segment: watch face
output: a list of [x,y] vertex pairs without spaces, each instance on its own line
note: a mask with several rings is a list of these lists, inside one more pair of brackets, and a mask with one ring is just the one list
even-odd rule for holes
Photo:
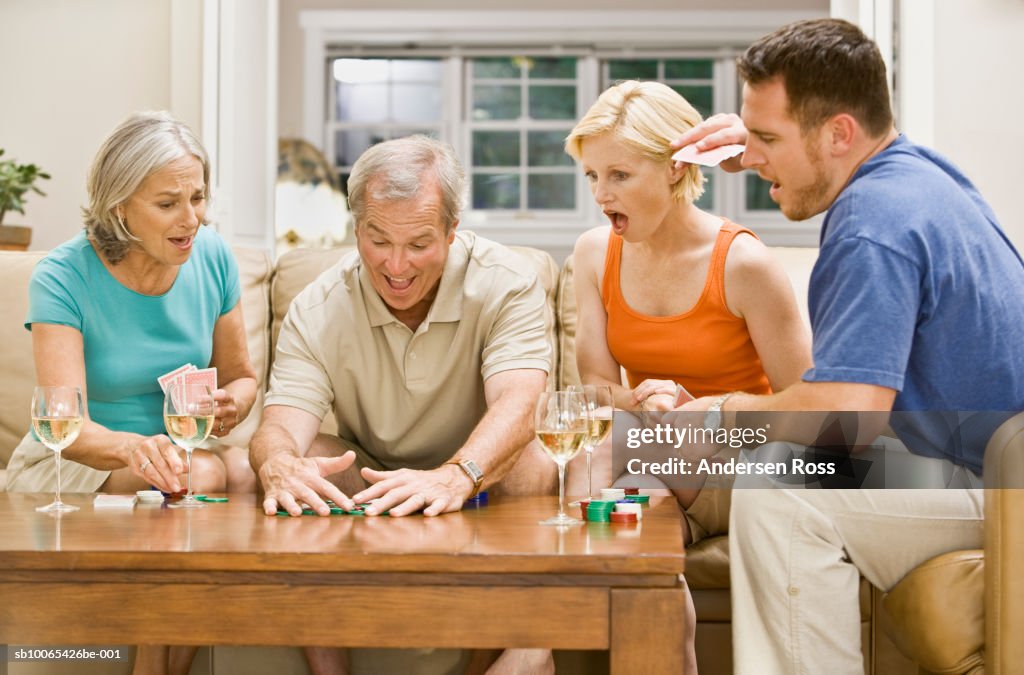
[[483,473],[477,464],[472,460],[465,460],[460,464],[476,483],[482,480]]
[[710,410],[705,414],[704,425],[705,429],[716,432],[721,425],[722,414],[720,410]]

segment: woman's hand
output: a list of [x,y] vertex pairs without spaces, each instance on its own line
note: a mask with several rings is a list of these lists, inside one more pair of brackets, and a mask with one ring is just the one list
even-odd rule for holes
[[155,435],[148,437],[140,437],[139,441],[130,449],[125,464],[144,481],[165,492],[174,493],[182,489],[178,476],[185,471],[185,465],[180,456],[180,452],[165,435]]
[[[649,410],[656,409],[670,409],[673,407],[677,390],[677,385],[673,380],[648,379],[641,382],[637,387],[632,390],[632,402],[635,407],[643,404],[645,408]],[[653,396],[663,396],[668,398],[669,407],[653,408],[650,404],[658,404],[658,400],[649,401]]]
[[213,392],[215,404],[215,413],[214,426],[212,434],[216,437],[222,437],[226,435],[238,425],[239,421],[239,406],[231,392],[226,389],[218,389]]

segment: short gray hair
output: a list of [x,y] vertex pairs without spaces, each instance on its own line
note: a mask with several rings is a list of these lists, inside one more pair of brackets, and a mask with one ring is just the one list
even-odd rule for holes
[[450,144],[422,135],[413,135],[376,144],[362,154],[353,167],[348,182],[348,201],[357,229],[363,218],[367,198],[385,201],[401,201],[415,198],[419,193],[427,173],[432,172],[442,193],[441,216],[447,233],[456,224],[465,205],[466,180],[465,173]]
[[110,263],[116,264],[124,258],[136,237],[130,233],[115,210],[135,193],[147,177],[174,161],[189,156],[195,156],[203,165],[204,197],[210,199],[210,167],[207,153],[193,131],[186,125],[164,111],[135,113],[119,125],[105,140],[94,159],[87,179],[88,205],[82,209],[88,237],[92,240]]

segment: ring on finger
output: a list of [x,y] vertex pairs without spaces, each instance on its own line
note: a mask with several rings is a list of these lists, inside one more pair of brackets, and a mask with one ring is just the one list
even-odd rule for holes
[[219,422],[218,431],[219,433],[223,433],[224,431],[224,425],[223,421],[221,421]]
[[144,473],[148,467],[152,464],[151,460],[147,459],[140,465],[140,472]]

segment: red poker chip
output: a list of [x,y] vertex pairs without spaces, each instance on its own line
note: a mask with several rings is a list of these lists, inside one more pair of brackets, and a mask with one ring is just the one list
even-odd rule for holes
[[625,495],[639,495],[639,488],[634,487],[632,488],[624,488]]
[[610,515],[611,522],[616,523],[630,523],[634,524],[638,523],[637,513],[628,512],[612,512]]

